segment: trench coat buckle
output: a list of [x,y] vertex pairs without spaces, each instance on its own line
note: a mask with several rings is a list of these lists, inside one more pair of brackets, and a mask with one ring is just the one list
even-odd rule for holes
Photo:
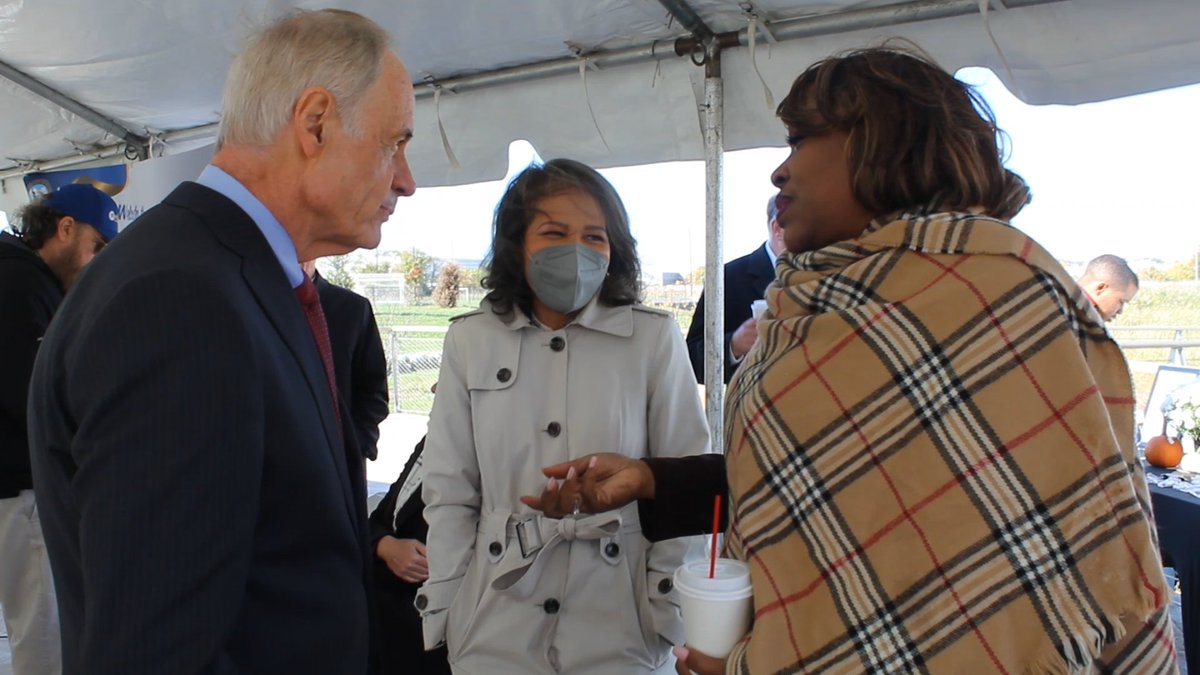
[[541,534],[539,523],[540,517],[535,517],[530,519],[517,522],[515,525],[515,531],[519,547],[523,558],[528,558],[535,555],[543,548],[544,544]]

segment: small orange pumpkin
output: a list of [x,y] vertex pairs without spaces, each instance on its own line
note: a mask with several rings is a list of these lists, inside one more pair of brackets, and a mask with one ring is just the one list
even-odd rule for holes
[[1147,443],[1145,450],[1145,456],[1148,463],[1158,468],[1174,468],[1179,464],[1183,456],[1183,450],[1179,438],[1171,438],[1164,435],[1152,437]]

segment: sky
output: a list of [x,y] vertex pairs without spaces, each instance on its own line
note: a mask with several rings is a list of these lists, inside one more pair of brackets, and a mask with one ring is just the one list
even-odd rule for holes
[[[1034,194],[1033,202],[1014,219],[1014,224],[1029,233],[1061,261],[1082,262],[1102,253],[1114,253],[1135,261],[1150,259],[1183,260],[1200,248],[1200,216],[1189,200],[1200,192],[1200,123],[1200,85],[1075,106],[1029,106],[1014,98],[988,70],[972,68],[959,72],[959,78],[978,87],[1011,140],[1008,167],[1025,177]],[[704,167],[702,162],[675,162],[602,170],[618,190],[630,214],[644,269],[655,277],[662,272],[687,272],[704,265]],[[419,189],[414,196],[403,200],[385,229],[380,251],[418,249],[442,259],[481,259],[489,244],[492,212],[507,180],[466,186]],[[725,261],[749,252],[765,240],[765,203],[774,193],[768,175],[787,156],[785,147],[727,152],[725,164]],[[532,147],[517,141],[510,149],[510,176],[534,159]]]

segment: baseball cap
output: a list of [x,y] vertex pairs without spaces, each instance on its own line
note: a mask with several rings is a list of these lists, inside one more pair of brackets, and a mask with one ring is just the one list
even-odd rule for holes
[[106,241],[110,241],[118,234],[118,208],[115,202],[109,195],[90,185],[82,184],[69,184],[61,187],[46,196],[42,203],[52,209],[89,225],[98,231]]

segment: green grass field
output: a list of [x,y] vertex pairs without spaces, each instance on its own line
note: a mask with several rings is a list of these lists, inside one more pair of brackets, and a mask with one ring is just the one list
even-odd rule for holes
[[433,305],[406,305],[394,303],[380,303],[374,306],[377,321],[382,329],[385,326],[435,326],[444,327],[449,325],[451,318],[471,311],[477,307],[464,307],[444,308]]
[[389,377],[389,392],[393,410],[428,415],[433,399],[430,389],[437,379],[437,364],[441,354],[444,331],[414,331],[406,329],[416,326],[446,329],[453,317],[472,311],[475,307],[442,308],[435,305],[408,305],[397,303],[377,303],[374,308],[389,363],[394,363],[396,359],[427,357],[419,362],[423,367],[397,374],[393,371]]
[[[1184,339],[1200,340],[1200,284],[1193,282],[1146,282],[1140,292],[1120,317],[1108,326],[1119,342],[1176,339],[1176,330],[1122,330],[1141,327],[1197,327],[1196,331],[1183,332]],[[451,318],[475,309],[471,307],[442,308],[432,305],[406,305],[394,303],[381,303],[375,306],[376,316],[390,360],[395,355],[440,354],[443,333],[439,331],[428,332],[392,331],[393,327],[425,326],[442,328],[449,327]],[[430,368],[400,374],[400,386],[391,388],[394,408],[410,412],[427,413],[432,402],[429,388],[436,380],[436,369]],[[1126,356],[1133,364],[1133,377],[1139,408],[1143,407],[1154,378],[1154,364],[1168,363],[1169,349],[1126,349]],[[1200,347],[1184,349],[1185,362],[1190,365],[1200,365]],[[685,333],[690,321],[691,312],[675,311],[676,321]]]
[[1200,327],[1200,285],[1193,282],[1147,282],[1121,315],[1110,325],[1115,328],[1134,326],[1187,326]]
[[[1194,282],[1146,282],[1138,294],[1121,315],[1108,326],[1118,342],[1177,339],[1200,340],[1200,286]],[[1170,355],[1168,349],[1125,349],[1126,358],[1131,362],[1138,409],[1144,408],[1154,378],[1154,364],[1167,363]],[[1200,348],[1187,348],[1182,351],[1187,365],[1200,365]],[[1122,329],[1147,327],[1193,327],[1198,329],[1180,333],[1175,330],[1126,330]]]

